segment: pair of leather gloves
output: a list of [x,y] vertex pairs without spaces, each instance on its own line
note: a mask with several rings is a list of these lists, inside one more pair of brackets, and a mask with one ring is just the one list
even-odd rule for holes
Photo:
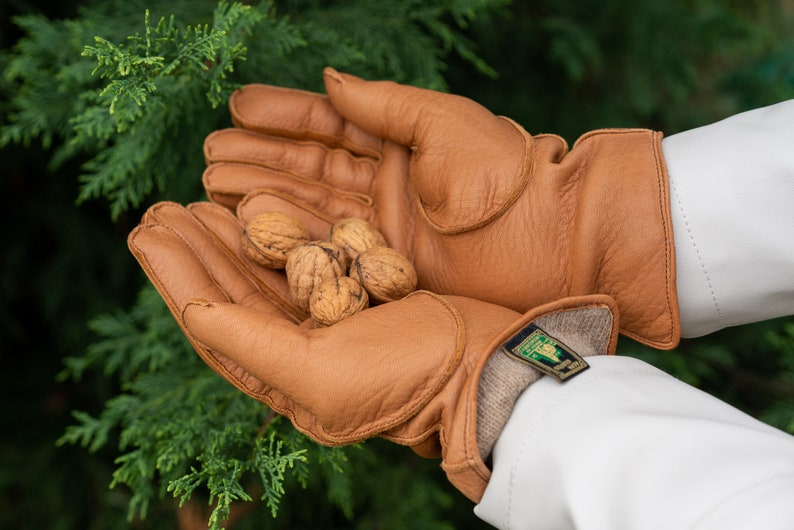
[[[562,379],[571,367],[586,367],[585,356],[613,353],[619,332],[662,350],[674,347],[679,339],[672,229],[660,132],[634,129],[597,130],[580,138],[571,150],[555,135],[531,135],[515,122],[494,115],[470,99],[386,82],[369,82],[328,69],[324,72],[327,95],[261,85],[248,85],[232,95],[230,106],[235,127],[215,132],[206,139],[204,185],[210,201],[191,204],[159,203],[150,208],[129,238],[129,246],[203,360],[236,387],[290,419],[297,429],[326,445],[350,444],[378,435],[411,448],[425,457],[439,457],[451,482],[474,502],[479,501],[490,476],[486,459],[519,394],[548,368]],[[398,301],[377,305],[329,327],[317,328],[291,300],[284,272],[265,269],[246,257],[239,242],[243,227],[255,214],[273,210],[290,213],[304,222],[315,239],[325,238],[333,221],[347,216],[367,219],[383,233],[389,245],[413,260],[420,290]]]

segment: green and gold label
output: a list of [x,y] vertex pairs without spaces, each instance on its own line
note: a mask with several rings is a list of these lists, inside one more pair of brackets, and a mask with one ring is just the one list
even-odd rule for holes
[[531,365],[540,371],[554,378],[559,381],[563,381],[589,368],[585,360],[575,352],[557,339],[549,335],[532,323],[521,330],[502,346],[502,350],[514,358]]

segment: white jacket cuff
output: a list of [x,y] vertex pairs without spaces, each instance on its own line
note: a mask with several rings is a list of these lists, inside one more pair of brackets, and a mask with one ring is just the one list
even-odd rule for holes
[[794,100],[736,115],[720,122],[667,137],[662,144],[670,182],[670,195],[676,251],[677,288],[680,307],[682,336],[691,337],[703,335],[725,327],[758,321],[794,313]]
[[519,399],[509,421],[493,449],[493,476],[475,513],[485,521],[501,529],[571,529],[584,530],[703,529],[792,528],[794,518],[794,438],[759,421],[641,361],[632,358],[607,356],[588,359],[592,368],[561,385],[546,376],[528,388]]

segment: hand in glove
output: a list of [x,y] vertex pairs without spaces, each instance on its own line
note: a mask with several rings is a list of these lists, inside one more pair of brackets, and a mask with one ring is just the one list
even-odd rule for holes
[[674,348],[680,337],[674,266],[675,262],[665,166],[660,147],[661,134],[649,130],[625,129],[594,131],[580,138],[569,152],[566,142],[555,135],[531,135],[513,121],[494,115],[470,99],[386,82],[368,82],[327,68],[325,78],[328,96],[263,85],[249,85],[236,92],[229,101],[235,128],[215,132],[205,141],[205,187],[211,200],[233,209],[251,191],[261,209],[288,210],[319,230],[340,217],[365,218],[383,232],[389,244],[415,262],[420,288],[484,300],[521,312],[562,297],[596,293],[608,294],[618,302],[623,333],[655,348]]
[[587,365],[569,351],[585,356],[613,352],[617,336],[616,308],[610,298],[600,295],[562,299],[522,313],[475,299],[419,291],[399,301],[372,307],[327,328],[314,328],[289,301],[284,274],[260,267],[245,258],[239,241],[244,223],[216,203],[196,203],[185,208],[173,203],[159,203],[146,212],[142,222],[129,236],[130,248],[162,296],[203,361],[239,389],[289,418],[296,428],[324,445],[351,444],[377,435],[413,448],[420,455],[443,458],[442,465],[452,483],[472,500],[478,501],[491,474],[484,462],[519,393],[541,375],[533,366],[555,368],[563,376]]

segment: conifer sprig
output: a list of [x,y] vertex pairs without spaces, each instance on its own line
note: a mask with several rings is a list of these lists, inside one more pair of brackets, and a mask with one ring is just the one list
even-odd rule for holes
[[[150,24],[150,10],[145,10],[144,35],[136,34],[129,36],[127,44],[115,44],[100,36],[95,36],[95,45],[86,45],[81,55],[94,58],[97,64],[92,74],[110,81],[99,94],[100,99],[109,96],[108,111],[116,115],[117,106],[128,98],[138,107],[145,103],[148,95],[156,91],[159,79],[168,76],[185,76],[191,79],[205,79],[208,86],[206,94],[213,107],[222,103],[232,86],[227,83],[228,74],[233,72],[236,61],[245,60],[247,50],[242,40],[267,14],[249,6],[237,3],[231,4],[221,0],[215,11],[213,27],[206,25],[188,26],[183,30],[176,25],[174,16],[162,17],[155,27]],[[120,133],[137,117],[136,113],[122,113],[116,118]]]

